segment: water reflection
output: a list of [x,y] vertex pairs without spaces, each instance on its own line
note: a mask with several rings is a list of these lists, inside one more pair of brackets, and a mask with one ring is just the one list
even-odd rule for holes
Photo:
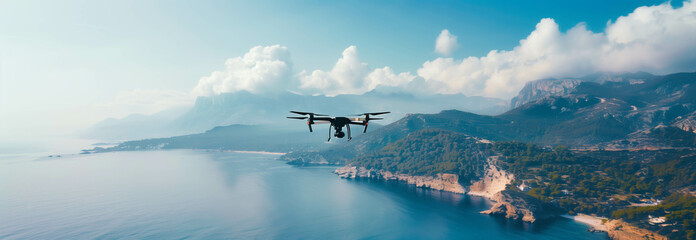
[[585,226],[566,221],[526,225],[478,214],[491,204],[482,198],[424,189],[401,183],[366,180],[344,180],[331,173],[334,168],[320,167],[296,168],[277,160],[275,156],[193,151],[155,151],[151,152],[130,152],[67,156],[49,161],[34,161],[35,158],[13,158],[8,161],[0,161],[0,219],[9,221],[0,221],[0,238],[34,239],[53,238],[138,238],[259,239],[514,239],[595,239],[599,236],[588,233]]

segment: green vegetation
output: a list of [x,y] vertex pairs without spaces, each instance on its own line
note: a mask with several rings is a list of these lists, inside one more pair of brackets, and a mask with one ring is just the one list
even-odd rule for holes
[[460,181],[475,180],[479,178],[484,171],[489,144],[481,143],[475,139],[466,135],[437,129],[426,129],[411,134],[400,140],[388,145],[380,150],[371,154],[361,156],[349,161],[349,164],[368,168],[381,169],[396,173],[431,176],[440,173],[451,173],[459,175]]
[[[508,186],[508,190],[521,191],[516,187],[523,183],[531,187],[525,194],[560,207],[572,214],[583,213],[618,218],[669,237],[693,239],[696,222],[696,197],[673,193],[685,188],[696,186],[696,155],[692,150],[590,151],[574,151],[564,146],[544,147],[530,143],[508,142],[485,143],[464,134],[438,129],[425,129],[413,133],[375,152],[357,157],[347,162],[353,165],[412,175],[430,176],[440,173],[459,174],[461,183],[468,185],[470,181],[479,179],[485,171],[487,157],[500,154],[502,160],[497,163],[500,167],[514,174],[516,179],[514,183]],[[631,207],[643,201],[665,199],[661,205],[644,207]],[[666,218],[671,225],[650,224],[647,215]]]
[[[674,193],[665,199],[660,205],[643,207],[633,207],[619,210],[612,212],[612,218],[621,218],[642,225],[641,227],[651,229],[675,239],[696,239],[696,197],[689,195]],[[671,231],[672,228],[664,228],[660,226],[656,227],[644,221],[648,216],[664,216],[666,219],[665,225],[670,225],[675,223],[681,226],[680,231],[674,232]]]
[[[572,151],[563,146],[547,149],[533,144],[514,142],[502,142],[494,144],[494,150],[506,157],[502,167],[513,173],[517,179],[513,185],[517,186],[523,182],[533,188],[526,193],[541,200],[555,203],[571,213],[582,213],[621,218],[627,221],[671,237],[676,236],[686,237],[688,232],[694,227],[694,211],[696,211],[696,202],[693,197],[677,194],[669,195],[670,191],[696,184],[696,158],[691,151],[683,150],[641,151],[590,151],[584,152]],[[666,211],[672,211],[667,219],[677,224],[670,227],[648,225],[647,215],[665,216]],[[631,202],[639,202],[639,199],[659,199],[667,197],[663,204],[657,206],[630,208]],[[512,185],[510,189],[517,190]]]
[[651,131],[649,135],[654,138],[671,146],[678,147],[692,147],[696,146],[696,134],[690,131],[685,131],[679,128],[671,126],[667,126],[669,127],[664,127],[655,129]]

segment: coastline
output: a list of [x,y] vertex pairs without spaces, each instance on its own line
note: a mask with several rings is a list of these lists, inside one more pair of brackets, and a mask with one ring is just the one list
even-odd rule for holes
[[239,150],[235,150],[231,152],[237,153],[254,154],[272,155],[276,155],[278,156],[287,154],[285,153],[279,152],[275,152],[259,151],[249,151]]
[[591,227],[589,231],[599,231],[606,232],[608,231],[607,227],[603,222],[608,220],[607,218],[597,217],[589,215],[583,214],[578,214],[575,216],[565,214],[559,216],[561,217],[573,220],[577,222],[582,223]]
[[610,239],[667,239],[663,236],[637,227],[620,220],[612,220],[602,217],[597,217],[585,214],[570,215],[545,207],[544,203],[525,195],[521,195],[505,190],[505,186],[513,181],[514,176],[490,164],[487,169],[484,177],[470,186],[466,187],[458,183],[456,175],[444,177],[442,173],[435,177],[411,176],[404,174],[395,174],[381,170],[369,170],[362,167],[346,166],[335,169],[334,173],[343,178],[371,178],[400,181],[420,187],[460,194],[482,197],[494,203],[490,210],[480,212],[484,214],[499,215],[532,223],[539,219],[545,219],[559,217],[569,219],[589,226],[588,232],[606,232]]

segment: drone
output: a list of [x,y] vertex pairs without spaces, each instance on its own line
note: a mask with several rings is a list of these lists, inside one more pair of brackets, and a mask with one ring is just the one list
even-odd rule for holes
[[290,111],[292,113],[302,115],[304,116],[302,117],[295,116],[286,118],[293,119],[297,119],[302,120],[307,119],[307,124],[310,132],[313,132],[312,125],[315,124],[330,124],[329,129],[329,137],[327,141],[331,140],[332,127],[335,132],[333,136],[341,139],[347,135],[343,131],[344,125],[347,129],[348,142],[352,139],[350,125],[360,125],[364,126],[363,134],[367,131],[369,121],[374,120],[381,120],[384,118],[374,118],[370,116],[380,115],[389,113],[391,112],[383,112],[367,113],[352,115],[350,116],[363,116],[354,118],[344,117],[332,117],[328,115],[308,112]]

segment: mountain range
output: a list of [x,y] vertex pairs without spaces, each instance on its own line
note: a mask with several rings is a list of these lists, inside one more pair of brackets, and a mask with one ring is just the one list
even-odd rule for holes
[[[297,103],[292,109],[302,109],[314,107],[322,112],[336,107],[337,102],[352,102],[347,111],[358,111],[359,107],[374,103],[370,108],[376,110],[413,108],[426,108],[446,98],[467,100],[469,105],[474,100],[483,101],[482,106],[500,106],[500,102],[491,99],[441,95],[420,101],[413,95],[389,95],[374,93],[334,97],[289,95],[277,98],[264,97],[246,93],[238,93],[198,99],[195,107],[168,123],[192,131],[196,128],[227,121],[257,121],[255,125],[240,124],[215,128],[203,133],[178,137],[150,139],[126,142],[110,150],[156,149],[161,148],[195,148],[237,150],[267,150],[291,152],[282,157],[287,161],[298,164],[309,164],[318,163],[341,164],[357,156],[373,152],[414,132],[429,128],[442,129],[493,141],[517,141],[534,143],[545,146],[566,145],[574,149],[628,149],[689,148],[694,147],[696,136],[696,73],[679,73],[662,76],[656,76],[644,73],[618,75],[598,74],[581,78],[545,79],[528,84],[510,104],[519,106],[498,115],[485,115],[455,110],[447,110],[432,114],[407,114],[397,121],[379,128],[373,126],[367,134],[357,134],[352,141],[324,143],[325,134],[318,129],[311,135],[302,124],[284,119],[286,105],[274,104],[280,101]],[[258,141],[258,145],[241,144],[235,141],[250,143]],[[204,119],[205,123],[195,124],[196,119]],[[273,107],[260,109],[256,107],[267,105]],[[273,123],[282,118],[283,123]]]
[[333,97],[300,95],[289,92],[275,95],[264,95],[254,94],[244,91],[208,96],[201,96],[196,99],[194,106],[189,109],[173,109],[150,115],[133,115],[120,119],[108,119],[100,122],[80,134],[85,138],[108,140],[124,140],[171,136],[200,133],[218,126],[224,126],[236,124],[249,125],[274,125],[291,127],[297,126],[297,122],[289,121],[285,118],[290,110],[311,111],[319,113],[344,115],[380,111],[389,111],[393,113],[385,116],[385,122],[391,122],[397,120],[408,113],[435,113],[442,109],[456,109],[483,114],[495,114],[500,113],[508,109],[507,102],[501,99],[478,97],[469,97],[460,94],[419,96],[405,93],[379,91],[375,90],[361,95],[341,95]]
[[624,75],[589,77],[578,79],[545,79],[527,85],[514,100],[514,104],[519,106],[504,113],[493,116],[481,115],[455,110],[448,110],[435,114],[413,114],[348,143],[335,146],[321,151],[292,153],[283,157],[290,162],[305,164],[315,162],[315,158],[334,163],[340,164],[357,156],[375,151],[414,132],[428,128],[437,128],[465,134],[494,141],[518,141],[534,143],[548,146],[561,145],[584,149],[641,149],[664,148],[693,148],[696,140],[696,84],[696,73],[679,73],[661,76],[640,73]]

